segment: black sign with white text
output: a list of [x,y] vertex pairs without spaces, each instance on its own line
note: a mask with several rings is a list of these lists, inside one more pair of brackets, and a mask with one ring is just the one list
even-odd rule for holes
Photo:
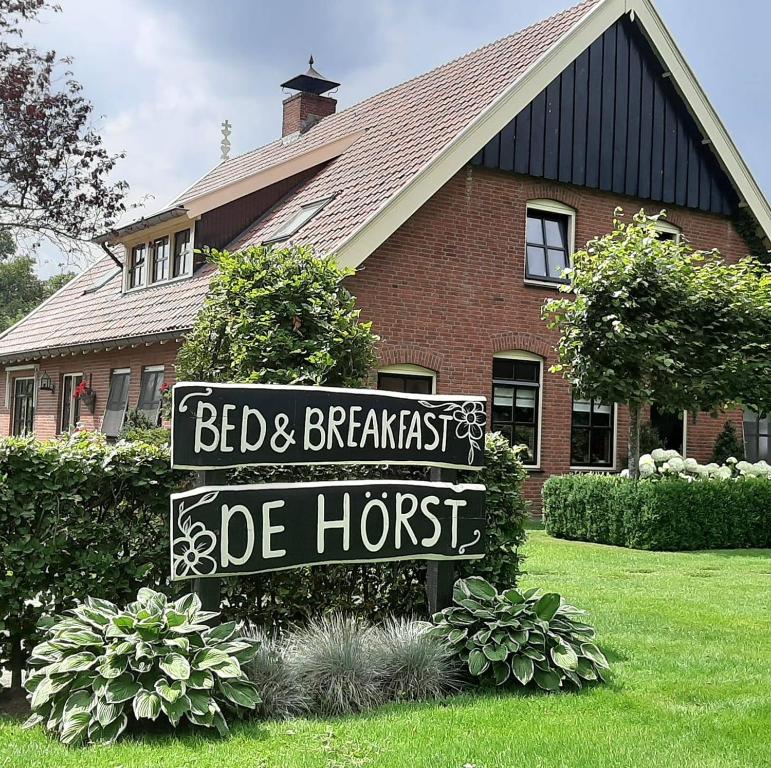
[[251,465],[306,464],[410,464],[450,468],[482,468],[484,461],[485,397],[412,395],[375,390],[359,390],[300,386],[179,383],[173,387],[172,418],[172,465],[184,469],[219,469]]
[[455,560],[482,558],[484,551],[484,486],[404,481],[364,481],[202,487],[171,496],[171,548],[173,580],[267,572],[309,565],[414,559]]

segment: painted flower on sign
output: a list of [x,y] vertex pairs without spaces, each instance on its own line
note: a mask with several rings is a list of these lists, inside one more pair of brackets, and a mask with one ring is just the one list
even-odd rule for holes
[[440,408],[447,413],[451,413],[456,424],[456,436],[460,439],[468,439],[470,447],[468,457],[468,463],[472,465],[475,452],[483,450],[482,444],[486,423],[485,404],[480,401],[469,401],[462,403],[435,404],[425,401],[421,401],[421,405],[431,408]]
[[216,541],[214,533],[205,528],[201,522],[194,523],[188,518],[179,525],[183,535],[176,538],[173,543],[174,561],[174,575],[178,577],[193,575],[211,575],[216,569],[216,561],[210,554],[216,546]]

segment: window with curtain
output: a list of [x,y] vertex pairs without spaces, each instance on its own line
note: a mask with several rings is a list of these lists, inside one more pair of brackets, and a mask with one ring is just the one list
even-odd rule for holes
[[64,374],[62,378],[61,397],[60,432],[66,432],[74,430],[80,418],[80,401],[75,399],[73,395],[77,387],[83,380],[83,375],[79,373]]
[[539,426],[539,411],[541,383],[541,362],[536,360],[512,358],[494,358],[493,366],[492,430],[502,433],[512,445],[525,445],[528,451],[525,463],[529,465],[536,465],[538,460]]
[[164,368],[161,366],[147,367],[143,369],[140,387],[139,401],[136,409],[143,414],[153,425],[158,425],[162,403],[162,387],[164,380]]
[[31,435],[34,430],[35,396],[35,380],[32,376],[14,379],[12,421],[12,435],[17,436]]
[[130,369],[119,369],[112,371],[109,392],[104,416],[102,424],[102,432],[111,437],[117,437],[122,428],[128,403],[130,379]]
[[613,466],[614,418],[614,409],[612,405],[603,403],[595,399],[586,400],[574,398],[572,408],[571,445],[571,465],[578,467],[609,467]]
[[752,462],[763,460],[767,461],[771,460],[771,454],[769,438],[769,427],[771,423],[771,418],[766,414],[762,415],[748,409],[744,411],[744,431],[746,460]]

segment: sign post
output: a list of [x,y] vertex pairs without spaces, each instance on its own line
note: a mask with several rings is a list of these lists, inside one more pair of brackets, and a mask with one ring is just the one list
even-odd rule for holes
[[[484,463],[485,398],[413,395],[392,392],[296,386],[177,383],[172,392],[172,466],[200,472],[196,488],[171,496],[171,575],[174,580],[191,579],[205,609],[218,610],[222,576],[255,574],[320,564],[377,562],[412,559],[428,559],[427,592],[432,613],[450,604],[455,561],[484,557],[484,485],[456,483],[458,469],[481,469]],[[368,480],[228,486],[224,470],[242,466],[307,465],[312,464],[400,464],[432,467],[430,481]]]

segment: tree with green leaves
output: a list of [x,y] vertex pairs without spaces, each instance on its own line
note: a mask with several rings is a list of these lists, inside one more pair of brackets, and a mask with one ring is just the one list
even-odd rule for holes
[[310,248],[290,246],[282,247],[254,247],[238,253],[211,251],[210,258],[219,268],[202,312],[179,353],[177,375],[179,380],[346,386],[360,386],[375,363],[374,348],[377,338],[372,332],[370,323],[361,323],[355,299],[342,283],[352,271],[340,268],[334,260],[315,256]]
[[766,410],[771,406],[771,270],[750,258],[728,265],[716,251],[695,251],[687,243],[660,239],[656,223],[663,214],[648,217],[643,210],[626,223],[617,209],[611,233],[593,240],[575,254],[564,291],[573,296],[550,300],[543,309],[549,327],[559,329],[558,362],[550,370],[562,373],[581,396],[627,405],[630,411],[629,466],[631,476],[638,477],[640,415],[650,403],[670,412],[714,411],[739,402]]
[[14,324],[75,276],[70,272],[55,275],[46,280],[41,280],[36,273],[36,261],[30,256],[15,254],[15,248],[12,239],[5,240],[0,231],[0,332]]

